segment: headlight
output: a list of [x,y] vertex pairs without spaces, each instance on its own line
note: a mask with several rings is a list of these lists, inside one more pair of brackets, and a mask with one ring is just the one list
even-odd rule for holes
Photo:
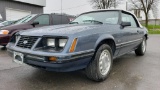
[[55,39],[47,39],[47,46],[51,47],[55,47]]
[[1,30],[0,33],[1,34],[7,35],[9,32],[8,30]]
[[66,44],[68,39],[56,38],[50,38],[46,39],[47,43],[46,43],[48,47],[60,48],[64,48]]
[[59,47],[64,47],[66,45],[67,41],[67,39],[59,39]]

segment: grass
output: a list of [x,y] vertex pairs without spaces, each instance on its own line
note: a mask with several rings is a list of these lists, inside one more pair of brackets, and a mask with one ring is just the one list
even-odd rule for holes
[[149,32],[149,34],[160,34],[160,30],[148,30]]
[[[148,28],[149,34],[160,34],[160,25],[148,25]],[[144,24],[143,26],[145,26]]]

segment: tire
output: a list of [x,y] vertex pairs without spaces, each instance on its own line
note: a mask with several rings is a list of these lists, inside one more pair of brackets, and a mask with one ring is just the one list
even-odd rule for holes
[[103,46],[102,44],[96,52],[95,55],[92,60],[89,64],[85,71],[86,71],[86,74],[89,79],[100,82],[100,81],[104,81],[108,76],[111,70],[113,61],[112,58],[113,60],[112,56],[113,58],[112,50],[109,45],[105,44],[103,44]]
[[146,51],[147,43],[146,38],[144,37],[142,42],[141,43],[135,51],[135,54],[138,56],[143,56],[144,55]]

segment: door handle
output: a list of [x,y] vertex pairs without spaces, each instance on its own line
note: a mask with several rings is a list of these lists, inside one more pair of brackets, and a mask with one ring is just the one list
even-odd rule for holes
[[137,29],[137,33],[140,33],[139,29],[138,31]]

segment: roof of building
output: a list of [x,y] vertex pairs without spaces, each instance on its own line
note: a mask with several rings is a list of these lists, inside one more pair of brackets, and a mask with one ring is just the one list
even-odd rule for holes
[[30,4],[44,7],[46,6],[46,0],[14,0],[12,1],[17,1],[18,2]]

